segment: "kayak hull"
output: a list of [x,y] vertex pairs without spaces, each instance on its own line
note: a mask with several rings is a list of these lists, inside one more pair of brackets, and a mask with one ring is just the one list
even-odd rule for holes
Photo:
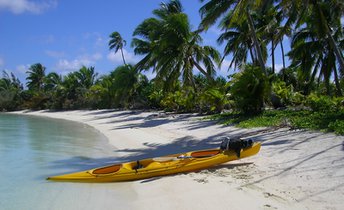
[[49,177],[48,180],[60,181],[83,182],[113,182],[130,181],[150,178],[158,176],[162,176],[205,169],[217,165],[231,161],[251,156],[256,154],[260,151],[261,143],[254,143],[250,148],[241,149],[239,158],[237,152],[233,150],[225,150],[217,149],[194,151],[181,154],[178,154],[155,158],[145,159],[139,161],[135,161],[112,165],[79,172]]

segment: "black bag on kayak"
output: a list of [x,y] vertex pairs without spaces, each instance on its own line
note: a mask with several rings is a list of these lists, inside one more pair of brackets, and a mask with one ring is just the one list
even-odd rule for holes
[[221,150],[234,150],[236,153],[238,158],[240,158],[240,155],[241,149],[244,149],[252,146],[253,144],[253,140],[251,139],[247,139],[245,140],[241,139],[238,137],[230,138],[228,137],[224,139],[221,144],[220,147]]

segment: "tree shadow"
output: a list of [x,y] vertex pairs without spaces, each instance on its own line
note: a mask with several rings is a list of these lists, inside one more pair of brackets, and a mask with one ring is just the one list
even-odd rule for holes
[[207,149],[217,147],[220,143],[221,140],[215,137],[213,138],[207,138],[200,141],[192,136],[186,136],[184,137],[178,138],[171,142],[167,144],[153,144],[148,142],[144,143],[145,148],[129,149],[131,148],[118,150],[114,152],[124,152],[129,155],[123,156],[118,158],[118,160],[123,162],[126,161],[132,161],[149,158],[164,156],[174,154],[184,153],[189,151]]
[[[176,122],[181,122],[188,121],[189,117],[191,116],[186,114],[184,115],[172,115],[160,116],[156,116],[156,114],[152,114],[145,117],[137,117],[137,116],[130,118],[131,117],[124,119],[120,120],[116,120],[108,122],[108,123],[112,123],[127,122],[127,124],[114,127],[114,130],[119,129],[140,128],[148,128],[157,127],[166,124]],[[129,122],[132,121],[136,121],[136,122],[130,123]],[[138,122],[137,121],[141,120],[142,121]]]
[[101,167],[107,165],[115,164],[132,161],[169,155],[174,154],[178,154],[196,150],[201,150],[214,148],[218,148],[223,138],[231,134],[231,132],[222,132],[200,140],[192,136],[187,136],[176,139],[169,143],[165,144],[154,144],[148,142],[144,143],[145,148],[131,148],[114,150],[114,155],[125,152],[127,155],[116,157],[88,158],[90,157],[76,156],[65,159],[53,161],[46,167],[50,168],[63,169],[66,173],[87,170],[94,168]]
[[184,172],[182,172],[174,174],[162,176],[154,177],[140,181],[140,183],[147,183],[156,181],[161,179],[164,177],[174,177],[180,175],[185,175],[191,173],[200,174],[204,171],[208,171],[207,172],[216,174],[217,172],[218,171],[224,169],[232,170],[236,168],[237,167],[245,166],[253,164],[253,162],[247,162],[245,163],[228,163],[212,166],[206,169],[202,169],[194,171]]
[[[235,128],[211,135],[206,138],[200,139],[190,135],[175,139],[169,143],[163,144],[144,143],[144,148],[129,148],[118,150],[114,150],[114,156],[121,152],[127,155],[116,157],[94,158],[89,158],[77,156],[62,160],[55,161],[51,163],[50,168],[66,169],[72,171],[77,171],[86,170],[107,165],[115,164],[119,163],[175,154],[184,153],[190,151],[217,148],[224,137],[251,137],[262,142],[262,147],[272,147],[275,154],[285,153],[291,150],[297,149],[300,145],[311,142],[314,138],[321,138],[327,134],[319,133],[306,133],[304,139],[297,137],[305,132],[301,130],[292,131],[288,130],[272,130],[268,128],[260,129],[245,129]],[[185,129],[196,132],[200,129],[216,124],[216,121],[206,121],[202,120],[190,121],[190,115],[162,115],[154,113],[138,116],[137,114],[143,112],[124,111],[112,113],[99,111],[90,115],[95,117],[90,120],[104,119],[108,118],[110,122],[103,122],[111,124],[115,123],[126,122],[125,125],[116,126],[112,129],[145,128],[151,128],[175,122],[186,122]],[[266,180],[283,175],[297,167],[335,148],[340,147],[344,152],[344,141],[341,143],[311,154],[306,154],[291,160],[291,157],[289,163],[295,163],[288,167],[253,181],[244,186],[260,183]],[[207,169],[211,172],[216,172],[216,170],[224,168],[232,169],[241,165],[224,164],[213,168]],[[162,177],[142,181],[141,183],[154,182]],[[217,125],[220,127],[227,127],[224,125]]]
[[[93,116],[94,117],[88,120],[89,121],[93,121],[105,119],[120,118],[124,118],[130,116],[134,116],[142,113],[144,111],[119,111],[118,110],[114,111],[106,112],[107,111],[102,112],[102,111],[94,113],[90,113],[86,114],[89,116]],[[113,114],[108,114],[111,113]]]
[[310,194],[299,199],[297,200],[300,202],[302,202],[303,201],[311,198],[325,193],[332,192],[340,188],[343,188],[344,187],[344,183],[337,185],[333,187],[331,187],[327,189],[320,191],[318,191],[314,193]]
[[341,144],[337,144],[332,146],[315,153],[308,155],[303,158],[298,157],[295,159],[287,162],[293,162],[297,160],[298,161],[294,164],[286,168],[285,168],[279,172],[271,174],[270,176],[266,176],[262,178],[246,184],[241,187],[243,187],[253,185],[267,180],[273,178],[278,177],[284,174],[301,165],[315,158],[320,155],[325,153],[333,149],[337,148],[341,146]]

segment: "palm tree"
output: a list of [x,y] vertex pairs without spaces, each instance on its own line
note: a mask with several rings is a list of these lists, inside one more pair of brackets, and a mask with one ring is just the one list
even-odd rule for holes
[[76,76],[75,72],[72,72],[63,77],[61,90],[62,94],[66,99],[75,100],[76,100],[78,96],[77,95],[77,90],[79,86],[78,80]]
[[[271,45],[271,51],[272,69],[272,73],[275,73],[275,49],[278,43],[280,43],[282,53],[283,67],[284,69],[285,67],[284,52],[282,40],[283,42],[284,33],[281,37],[277,35],[279,34],[279,33],[282,29],[282,24],[283,16],[281,11],[271,2],[267,1],[267,3],[262,6],[258,12],[257,22],[257,28],[258,32],[257,32],[263,39],[266,43],[270,43]],[[289,33],[289,30],[285,31]]]
[[304,81],[306,83],[301,86],[304,86],[304,93],[309,94],[311,86],[317,74],[319,74],[319,78],[323,78],[327,91],[328,96],[330,93],[330,79],[333,74],[338,96],[339,95],[342,95],[339,79],[338,73],[336,67],[335,59],[335,55],[330,46],[327,39],[318,39],[317,33],[312,29],[312,25],[309,24],[304,28],[298,30],[294,35],[292,41],[292,49],[288,54],[292,59],[292,67],[300,69],[301,75],[300,81]]
[[3,71],[3,76],[0,80],[0,110],[15,110],[20,104],[21,99],[20,95],[23,89],[23,87],[21,83],[17,77],[16,77],[12,72],[10,76],[7,72]]
[[44,87],[46,91],[54,91],[62,82],[62,77],[55,72],[52,72],[48,74],[45,78],[45,87]]
[[220,24],[221,28],[225,31],[218,37],[217,41],[220,45],[225,43],[224,53],[223,58],[228,55],[232,53],[232,60],[229,66],[230,69],[234,65],[235,69],[240,67],[247,62],[247,56],[249,53],[252,63],[256,60],[253,50],[253,45],[251,37],[249,33],[249,29],[248,25],[246,21],[236,22],[229,23],[225,18]]
[[121,52],[121,53],[124,65],[126,65],[126,64],[123,52],[123,48],[126,44],[126,41],[121,37],[120,33],[116,32],[113,32],[110,36],[109,47],[110,51],[112,49],[114,49],[115,53],[117,53],[119,49]]
[[0,91],[15,90],[23,90],[23,86],[18,78],[12,73],[10,75],[5,71],[3,71],[3,76],[4,77],[0,78]]
[[332,51],[334,52],[336,58],[342,72],[344,72],[344,60],[341,47],[339,41],[334,37],[339,34],[343,35],[343,30],[342,25],[340,20],[343,16],[344,12],[344,5],[341,0],[333,0],[329,1],[325,0],[298,0],[294,1],[284,0],[279,0],[279,6],[283,9],[284,15],[287,19],[285,24],[285,28],[289,27],[295,23],[297,28],[302,27],[306,19],[310,17],[315,20],[312,24],[317,34],[318,39],[327,39],[327,43]]
[[[309,53],[316,53],[319,59],[315,67],[320,67],[319,78],[323,77],[326,85],[327,93],[330,94],[330,87],[329,80],[333,74],[338,96],[342,94],[338,73],[336,66],[336,62],[337,60],[342,73],[344,72],[343,57],[341,52],[343,49],[340,43],[344,36],[343,29],[340,20],[343,15],[344,4],[343,4],[336,0],[330,1],[317,1],[309,0],[302,3],[304,4],[297,4],[288,12],[298,11],[299,18],[296,26],[300,32],[307,31],[310,36],[304,38],[306,42],[318,43],[320,50],[316,51],[309,51]],[[316,74],[315,70],[313,74]],[[301,33],[304,34],[308,33]]]
[[147,70],[151,67],[157,74],[157,80],[164,81],[166,87],[172,87],[181,75],[185,85],[193,86],[193,71],[194,67],[207,77],[212,82],[216,67],[214,63],[220,63],[220,55],[213,47],[207,46],[201,46],[202,40],[200,35],[200,31],[191,31],[191,27],[187,15],[182,12],[182,6],[179,0],[171,0],[168,4],[162,3],[159,9],[152,11],[156,18],[150,18],[145,20],[138,26],[134,32],[135,37],[132,42],[134,48],[134,52],[145,56],[135,67],[139,70]]
[[41,64],[40,63],[36,63],[36,64],[31,65],[29,69],[26,73],[27,73],[30,75],[26,78],[27,82],[28,80],[27,85],[30,90],[34,90],[41,91],[43,88],[44,87],[45,73],[46,68]]
[[91,89],[93,85],[97,83],[97,74],[93,67],[86,68],[88,67],[83,66],[79,71],[72,72],[67,75],[63,77],[62,83],[58,86],[57,96],[58,94],[61,99],[62,103],[64,103],[63,108],[90,108],[93,104],[92,97],[88,96],[92,93]]
[[[232,22],[232,21],[236,22],[247,21],[250,33],[250,34],[260,67],[266,76],[267,74],[265,67],[265,63],[263,55],[261,48],[261,44],[259,43],[254,24],[251,14],[256,7],[260,6],[262,1],[254,0],[210,0],[200,8],[200,12],[202,17],[202,21],[199,27],[203,30],[209,28],[209,26],[214,24],[218,19],[224,15],[229,20],[222,20],[225,21]],[[203,2],[207,0],[199,0]]]
[[88,89],[93,85],[95,84],[96,78],[98,74],[98,73],[95,72],[95,68],[94,67],[90,67],[88,68],[84,66],[79,70],[80,71],[75,72],[75,76],[78,81],[79,85],[79,88],[83,88]]
[[136,71],[132,65],[123,65],[125,66],[120,66],[110,73],[109,77],[111,78],[111,89],[110,91],[114,93],[114,98],[115,106],[120,107],[125,107],[129,106],[129,101],[131,97],[135,91],[135,84],[137,83],[138,79],[138,75]]

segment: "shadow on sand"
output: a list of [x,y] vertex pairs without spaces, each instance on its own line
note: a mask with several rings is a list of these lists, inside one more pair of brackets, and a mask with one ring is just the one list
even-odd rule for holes
[[[155,157],[178,153],[183,153],[189,151],[206,149],[218,147],[223,138],[236,136],[253,137],[254,140],[262,142],[263,149],[269,147],[268,151],[274,154],[264,154],[267,156],[275,154],[277,156],[292,150],[297,150],[305,144],[309,144],[316,139],[325,141],[333,137],[327,137],[328,134],[307,132],[300,130],[291,131],[287,129],[272,130],[266,129],[261,129],[249,130],[232,128],[220,133],[215,134],[201,140],[197,139],[191,135],[176,139],[167,144],[159,144],[145,143],[146,148],[115,150],[114,155],[123,152],[127,154],[126,156],[102,158],[73,157],[69,159],[61,160],[53,162],[50,167],[66,169],[70,171],[76,171],[85,170],[106,165]],[[99,111],[87,114],[94,117],[89,120],[109,119],[103,123],[115,124],[118,122],[126,122],[126,125],[115,126],[111,129],[145,128],[154,127],[178,121],[179,122],[185,121],[185,129],[195,131],[217,123],[213,121],[189,121],[190,115],[163,115],[154,113],[143,115],[136,115],[141,112],[135,111],[117,112]],[[320,148],[312,153],[306,153],[299,157],[288,157],[289,166],[280,170],[267,174],[244,185],[247,186],[257,184],[274,177],[279,177],[296,168],[325,154],[331,153],[333,149],[339,148],[344,152],[344,142],[341,142],[325,148]],[[214,172],[219,169],[225,168],[232,169],[241,165],[229,163],[225,164],[209,169],[210,172]],[[155,181],[161,178],[159,177],[150,179],[143,180],[142,183]],[[335,163],[341,164],[343,162],[339,160]],[[328,167],[332,167],[329,163]]]

